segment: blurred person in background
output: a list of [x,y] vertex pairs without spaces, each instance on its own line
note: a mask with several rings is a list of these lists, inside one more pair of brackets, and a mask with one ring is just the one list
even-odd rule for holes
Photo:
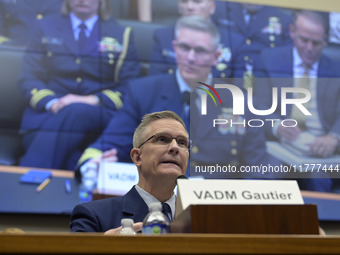
[[[212,68],[218,61],[220,52],[219,45],[219,36],[218,29],[210,20],[197,16],[188,16],[178,19],[176,26],[176,38],[173,42],[176,56],[177,66],[175,73],[150,76],[131,81],[128,87],[123,108],[112,119],[100,137],[86,149],[78,163],[79,167],[78,173],[84,176],[95,164],[98,171],[101,161],[122,162],[130,162],[129,152],[132,148],[131,139],[133,133],[143,115],[154,111],[165,110],[171,110],[181,116],[190,131],[190,135],[193,139],[193,147],[191,151],[190,168],[204,164],[227,162],[236,166],[269,163],[278,163],[266,154],[264,130],[260,128],[237,128],[224,125],[219,128],[212,129],[209,121],[194,122],[193,129],[190,123],[193,120],[201,120],[201,117],[196,115],[199,111],[197,106],[200,102],[200,97],[195,97],[201,90],[197,89],[199,81],[209,84],[213,83],[212,76]],[[216,109],[208,118],[232,117],[230,113],[233,101],[229,100],[224,101],[223,108],[211,106],[212,99],[209,103],[210,109]],[[221,174],[220,178],[227,178],[228,174]],[[191,99],[190,92],[194,98],[194,102],[190,104]],[[215,148],[221,149],[217,154]],[[245,118],[250,117],[247,112]]]
[[28,38],[30,37],[34,27],[36,26],[36,22],[44,22],[44,19],[49,16],[59,14],[61,13],[61,9],[62,1],[60,0],[0,0],[0,44],[19,46],[24,47],[28,42]]
[[291,19],[288,13],[279,8],[268,6],[254,4],[236,3],[225,1],[218,1],[216,10],[212,18],[219,26],[223,27],[226,32],[235,33],[242,39],[237,38],[237,41],[233,40],[235,38],[230,36],[231,43],[238,46],[237,54],[234,55],[234,77],[247,79],[244,86],[247,87],[252,86],[251,79],[254,74],[254,67],[258,61],[261,50],[275,48],[279,46],[285,45],[291,42],[289,35],[289,26]]
[[[153,75],[163,73],[173,73],[176,68],[176,62],[174,50],[172,43],[175,37],[175,30],[174,26],[170,26],[155,30],[153,40],[153,44],[150,59],[149,75]],[[220,27],[218,26],[221,39],[220,42],[220,56],[216,65],[213,69],[213,78],[223,78],[232,76],[233,69],[232,67],[233,55],[236,51],[236,49],[241,40],[239,36],[233,33],[229,33]],[[190,16],[200,16],[207,19],[210,19],[216,9],[215,0],[178,0],[178,11],[181,17]],[[235,40],[232,43],[231,40]]]
[[[306,116],[301,110],[291,104],[287,104],[287,116],[280,115],[280,104],[270,118],[280,120],[290,118],[296,121],[298,125],[285,127],[276,122],[273,128],[267,126],[267,139],[278,141],[293,148],[303,155],[322,158],[330,157],[340,152],[340,88],[337,77],[339,64],[325,55],[323,50],[327,44],[329,27],[328,16],[323,13],[305,10],[294,11],[293,21],[290,27],[290,35],[294,44],[273,49],[265,50],[261,53],[261,59],[258,69],[263,72],[257,75],[269,79],[265,83],[262,79],[260,86],[256,90],[268,110],[272,97],[271,93],[273,87],[278,87],[278,92],[283,87],[289,86],[308,90],[311,94],[311,99],[303,105],[311,115]],[[330,178],[310,178],[310,179],[299,180],[302,189],[331,192],[333,183]],[[288,93],[288,98],[298,97],[297,93]],[[277,78],[286,78],[287,82],[278,82]],[[281,99],[281,92],[277,96]]]
[[24,113],[21,126],[21,131],[25,148],[25,153],[20,162],[20,166],[62,169],[73,169],[83,149],[98,136],[118,109],[123,106],[122,95],[124,91],[124,82],[131,78],[137,77],[139,73],[139,63],[130,28],[120,26],[110,18],[110,8],[107,0],[63,0],[63,14],[47,18],[37,26],[27,48],[19,81],[19,87],[29,105]]

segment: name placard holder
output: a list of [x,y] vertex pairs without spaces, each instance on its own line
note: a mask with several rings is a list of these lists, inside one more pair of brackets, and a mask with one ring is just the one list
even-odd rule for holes
[[268,180],[192,180],[178,179],[178,191],[176,205],[176,216],[171,225],[171,232],[210,233],[276,234],[319,234],[319,228],[316,205],[304,205],[302,197],[296,181],[280,180],[276,181]]
[[134,185],[138,183],[138,172],[137,167],[133,164],[129,163],[109,162],[104,162],[100,164],[98,178],[97,188],[97,192],[100,194],[119,196],[125,195],[132,187]]

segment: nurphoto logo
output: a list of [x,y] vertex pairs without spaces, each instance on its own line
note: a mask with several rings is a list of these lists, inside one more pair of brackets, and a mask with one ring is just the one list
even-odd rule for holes
[[[222,107],[223,102],[221,100],[220,95],[224,90],[227,93],[231,93],[233,99],[232,114],[238,116],[245,114],[245,104],[251,113],[258,116],[267,116],[275,112],[278,107],[278,87],[272,87],[272,104],[269,109],[256,109],[254,105],[253,94],[253,88],[251,87],[247,88],[247,102],[245,102],[245,98],[244,91],[235,85],[229,84],[215,84],[213,87],[199,81],[198,83],[207,87],[216,95]],[[283,87],[281,88],[280,108],[282,117],[287,115],[287,105],[295,105],[304,115],[308,116],[312,115],[303,104],[309,102],[311,98],[311,92],[304,88],[290,87]],[[297,121],[293,119],[286,119],[282,120],[276,119],[250,119],[247,124],[251,127],[263,127],[264,121],[271,122],[273,127],[275,121],[281,121],[281,124],[286,127],[292,127],[297,125]],[[216,101],[211,92],[206,89],[198,88],[208,93],[201,95],[201,115],[207,115],[207,94],[212,98],[217,107]],[[221,124],[225,125],[228,123],[232,125],[232,120],[220,119],[214,119],[213,126]],[[296,98],[290,98],[286,95],[290,93],[299,93],[303,95]],[[221,89],[220,94],[216,91],[216,89]],[[246,124],[244,119],[244,123],[236,123],[239,124]]]

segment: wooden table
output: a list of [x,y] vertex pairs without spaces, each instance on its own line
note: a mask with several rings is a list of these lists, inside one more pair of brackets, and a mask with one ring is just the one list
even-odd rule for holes
[[104,236],[103,234],[75,233],[33,233],[29,234],[24,234],[12,235],[6,234],[0,235],[0,253],[3,254],[109,254],[340,254],[340,236],[327,237],[323,236],[271,235],[238,235],[216,234],[172,234],[157,236],[153,236],[139,235],[130,237],[122,236]]

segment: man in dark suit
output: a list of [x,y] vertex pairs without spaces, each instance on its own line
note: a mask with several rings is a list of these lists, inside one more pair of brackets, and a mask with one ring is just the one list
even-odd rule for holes
[[139,66],[136,50],[132,39],[131,28],[119,26],[115,21],[111,19],[107,1],[91,0],[92,1],[65,0],[63,4],[63,15],[52,16],[45,19],[36,29],[27,49],[23,64],[23,68],[19,80],[19,87],[30,106],[25,110],[22,122],[21,130],[26,151],[20,163],[21,166],[64,169],[73,169],[83,148],[96,139],[113,115],[123,105],[121,96],[124,91],[124,82],[130,78],[136,78],[139,74]]
[[[173,26],[156,29],[154,33],[150,61],[149,75],[153,75],[165,73],[173,73],[176,68],[176,57],[175,50],[172,43],[175,38],[175,27]],[[217,65],[212,70],[213,78],[224,78],[232,76],[233,68],[233,56],[237,48],[241,42],[241,38],[236,34],[227,32],[224,28],[218,27],[221,39],[220,42],[220,54]],[[191,0],[179,0],[178,3],[179,14],[183,17],[188,16],[200,16],[209,20],[215,9],[215,0],[209,0],[193,1]]]
[[[273,128],[269,127],[267,131],[269,139],[277,139],[301,150],[311,156],[324,157],[328,157],[333,155],[339,151],[340,125],[340,88],[336,78],[334,79],[338,73],[336,69],[338,65],[333,61],[321,53],[327,43],[328,33],[328,22],[321,13],[309,11],[297,11],[294,15],[293,22],[290,27],[290,32],[294,45],[268,50],[262,52],[260,64],[258,68],[259,72],[259,76],[269,78],[269,82],[261,82],[255,85],[255,90],[264,103],[267,99],[266,110],[271,103],[271,95],[273,87],[277,87],[280,93],[282,87],[291,87],[300,88],[302,83],[308,82],[306,89],[311,92],[311,99],[304,106],[312,115],[301,118],[297,115],[295,109],[290,105],[287,106],[287,116],[281,115],[280,99],[277,109],[270,118],[275,119],[291,119],[296,120],[297,124],[290,127],[285,127],[276,122]],[[322,191],[331,191],[331,183],[328,178],[316,180],[312,179],[308,181],[307,188]],[[286,97],[293,98],[292,92]],[[315,186],[309,185],[314,182],[317,183]],[[288,78],[281,80],[274,78]],[[277,97],[281,99],[281,92]]]
[[26,46],[29,37],[30,37],[36,22],[43,22],[44,19],[49,16],[52,15],[60,14],[62,1],[60,0],[18,0],[20,1],[12,0],[0,0],[0,44],[8,44],[18,46]]
[[148,212],[148,205],[155,202],[160,202],[168,204],[171,209],[171,218],[174,218],[175,212],[175,200],[174,189],[176,185],[177,177],[184,174],[187,168],[190,143],[189,136],[184,123],[176,113],[169,111],[146,114],[134,133],[133,140],[133,148],[130,153],[131,159],[138,169],[139,181],[125,196],[94,201],[76,206],[73,211],[71,216],[70,227],[72,232],[104,232],[112,234],[117,233],[121,224],[121,218],[132,218],[136,223],[135,228],[136,232],[141,230],[142,222]]
[[[129,153],[132,147],[131,138],[133,132],[143,115],[153,111],[166,110],[172,110],[182,117],[188,127],[190,123],[188,112],[189,108],[189,92],[194,92],[198,86],[197,81],[208,83],[212,82],[211,66],[216,64],[219,56],[218,45],[218,32],[212,21],[196,16],[179,18],[177,25],[177,37],[173,45],[176,52],[176,57],[178,64],[175,74],[166,74],[147,77],[133,81],[128,87],[123,108],[114,116],[101,136],[85,150],[79,162],[80,172],[86,174],[88,164],[95,163],[99,164],[101,160],[130,162]],[[199,139],[194,141],[194,146],[191,152],[191,167],[202,163],[202,159],[205,163],[216,162],[228,162],[238,166],[266,163],[270,162],[266,154],[264,131],[260,128],[249,129],[243,128],[238,129],[233,128],[225,130],[223,126],[222,139],[216,140],[218,133],[217,128],[212,131],[212,126],[207,127],[207,122],[195,125],[195,129],[201,136],[195,136]],[[217,107],[212,118],[222,114],[229,117],[229,112],[232,108],[232,102],[229,98],[225,100],[223,109]],[[222,150],[217,154],[211,153],[216,146]],[[190,104],[190,113],[193,108],[197,109],[196,102]],[[246,113],[245,119],[249,118],[250,114]],[[201,141],[202,136],[205,141]],[[205,142],[210,139],[210,143]],[[229,175],[223,175],[225,178]],[[190,115],[191,120],[193,115]]]

